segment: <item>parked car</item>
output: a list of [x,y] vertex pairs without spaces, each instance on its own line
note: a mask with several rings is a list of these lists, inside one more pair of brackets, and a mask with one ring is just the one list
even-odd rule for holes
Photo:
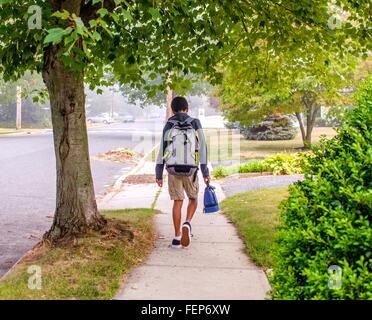
[[122,118],[124,123],[135,122],[135,117],[132,115],[124,115]]
[[101,123],[108,124],[113,123],[113,121],[110,117],[100,115],[102,116],[96,116],[88,117],[87,120],[88,123]]

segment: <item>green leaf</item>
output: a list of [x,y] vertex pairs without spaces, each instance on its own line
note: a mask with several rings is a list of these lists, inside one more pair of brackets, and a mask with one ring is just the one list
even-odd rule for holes
[[83,35],[85,33],[86,29],[84,25],[84,23],[80,17],[74,16],[73,17],[76,25],[76,29],[77,33]]
[[103,39],[102,38],[100,34],[96,31],[94,33],[93,31],[92,37],[95,41],[99,41]]
[[93,27],[97,26],[97,21],[93,19],[94,20],[89,20],[89,24],[92,28]]
[[67,10],[63,10],[62,12],[60,11],[55,12],[51,15],[57,17],[61,19],[65,20],[69,18],[70,14]]
[[82,41],[83,49],[83,51],[88,58],[91,58],[91,55],[86,45],[86,41]]
[[125,19],[126,19],[131,22],[133,19],[132,15],[131,14],[128,10],[123,9],[121,12],[121,13]]
[[115,13],[111,13],[110,15],[117,24],[119,21],[119,16]]
[[48,29],[48,34],[45,38],[44,40],[44,44],[51,43],[54,45],[61,42],[62,38],[64,34],[65,30],[61,28],[54,28],[49,30]]
[[97,10],[97,13],[102,17],[106,16],[108,14],[108,10],[105,8],[99,8],[101,9]]
[[160,13],[157,9],[153,8],[149,8],[149,12],[152,16],[152,17],[154,20],[161,19],[161,17]]

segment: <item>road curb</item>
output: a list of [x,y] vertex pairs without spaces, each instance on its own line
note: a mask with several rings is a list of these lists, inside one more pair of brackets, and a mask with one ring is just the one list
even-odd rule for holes
[[51,130],[48,128],[44,128],[46,129],[31,129],[36,131],[30,131],[12,132],[0,134],[0,137],[5,137],[22,136],[27,136],[37,134],[43,134],[49,130]]
[[31,251],[35,249],[35,247],[39,245],[40,242],[37,243],[37,244],[30,249],[16,261],[8,271],[6,271],[6,273],[0,277],[0,289],[1,287],[1,282],[5,280],[5,279],[10,273],[14,271],[14,270],[19,264]]

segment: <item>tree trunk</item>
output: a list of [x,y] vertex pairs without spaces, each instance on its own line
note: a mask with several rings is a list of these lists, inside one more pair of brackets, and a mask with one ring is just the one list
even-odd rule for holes
[[165,122],[167,122],[169,118],[173,116],[174,115],[173,111],[171,107],[171,103],[173,99],[174,95],[173,89],[172,91],[170,88],[171,87],[168,87],[167,92],[167,100],[166,117]]
[[306,133],[302,119],[302,116],[300,112],[295,112],[296,117],[298,121],[300,129],[303,142],[305,142],[306,137]]
[[300,125],[301,132],[304,145],[305,148],[310,148],[312,145],[312,133],[315,123],[317,113],[320,107],[316,103],[316,95],[311,92],[306,92],[302,97],[302,101],[306,110],[306,131],[302,119],[301,114],[298,112],[295,113]]
[[310,123],[308,127],[306,139],[309,141],[311,147],[312,139],[312,132],[315,125],[316,117],[318,111],[320,107],[314,104],[311,109],[312,111],[312,113],[310,115],[310,119],[306,120]]
[[57,54],[58,46],[49,46],[44,54],[43,78],[49,92],[51,107],[57,175],[56,206],[53,224],[51,228],[44,237],[53,242],[72,237],[84,232],[89,228],[99,229],[105,225],[105,219],[98,213],[96,203],[89,156],[85,111],[85,101],[83,71],[77,73],[65,67]]

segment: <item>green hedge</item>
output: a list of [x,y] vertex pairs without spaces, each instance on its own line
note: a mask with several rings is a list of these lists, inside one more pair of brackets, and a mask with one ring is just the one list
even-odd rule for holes
[[306,153],[302,152],[301,153],[287,154],[278,154],[267,157],[265,160],[258,160],[252,161],[238,165],[235,165],[215,168],[212,175],[216,178],[222,178],[232,174],[241,173],[253,173],[271,172],[275,175],[284,175],[300,173],[302,172],[302,168],[304,164],[307,160]]
[[[331,140],[322,142],[313,152],[306,169],[305,180],[290,187],[290,197],[282,204],[281,223],[279,234],[273,254],[274,258],[274,267],[271,279],[273,299],[372,299],[372,120],[372,78],[364,84],[357,96],[357,107],[346,115],[343,127],[338,130],[338,135]],[[341,271],[338,275],[341,282],[336,281],[329,269],[333,264]]]

